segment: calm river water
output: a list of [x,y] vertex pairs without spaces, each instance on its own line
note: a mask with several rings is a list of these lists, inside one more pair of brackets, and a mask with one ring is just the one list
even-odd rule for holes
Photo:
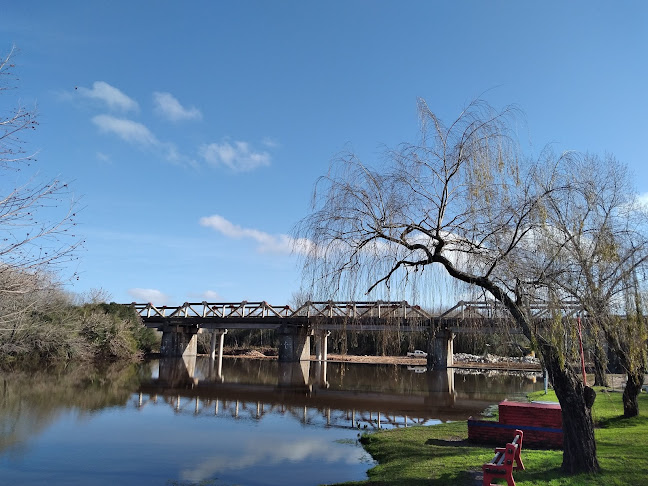
[[194,360],[164,360],[99,369],[80,367],[33,373],[0,373],[0,483],[26,485],[168,485],[259,486],[263,485],[306,486],[364,479],[373,462],[356,440],[362,431],[464,419],[505,398],[515,398],[542,387],[541,378],[535,384],[530,376],[503,374],[463,374],[458,371],[432,372],[417,367],[336,363],[283,364],[268,360],[225,359],[220,370],[207,357]]

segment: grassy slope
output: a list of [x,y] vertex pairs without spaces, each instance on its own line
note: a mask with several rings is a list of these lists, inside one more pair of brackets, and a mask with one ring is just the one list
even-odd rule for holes
[[[481,474],[481,465],[493,457],[493,448],[473,445],[467,441],[467,422],[456,422],[429,427],[416,427],[372,433],[363,438],[364,447],[380,463],[369,471],[369,480],[345,484],[394,486],[399,485],[421,486],[426,485],[476,485]],[[513,472],[517,486],[545,485],[648,485],[648,395],[644,393],[640,396],[641,416],[631,419],[619,418],[622,413],[621,393],[598,390],[593,415],[598,427],[596,433],[598,456],[602,471],[599,475],[564,476],[559,470],[562,460],[562,451],[550,451],[523,449],[522,456],[527,471]],[[555,395],[545,395],[541,392],[529,397],[538,400],[556,400]]]

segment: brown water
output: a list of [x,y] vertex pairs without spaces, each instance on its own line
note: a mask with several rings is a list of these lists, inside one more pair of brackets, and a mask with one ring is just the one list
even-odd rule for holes
[[361,432],[420,424],[432,425],[441,421],[464,419],[505,398],[523,397],[527,392],[542,388],[542,380],[533,381],[531,375],[485,374],[461,374],[455,371],[432,372],[416,367],[338,363],[302,363],[292,364],[244,359],[225,359],[221,371],[210,359],[166,360],[102,369],[83,367],[34,373],[18,372],[0,374],[0,484],[194,485],[313,485],[363,479],[373,462],[356,441]]

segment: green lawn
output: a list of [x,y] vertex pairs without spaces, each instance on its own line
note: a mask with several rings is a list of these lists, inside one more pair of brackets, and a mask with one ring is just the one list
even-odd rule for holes
[[[362,440],[365,448],[379,464],[368,472],[369,480],[344,484],[351,485],[394,486],[399,485],[419,486],[428,485],[477,485],[477,477],[481,475],[481,465],[493,457],[493,448],[474,445],[467,441],[467,423],[463,421],[427,427],[416,427],[376,432],[365,435]],[[513,473],[517,486],[548,485],[590,486],[595,485],[648,485],[648,395],[644,392],[640,397],[641,416],[631,419],[620,418],[623,411],[620,392],[608,392],[599,389],[593,411],[594,419],[597,425],[596,434],[599,461],[602,469],[600,474],[593,476],[585,475],[567,476],[558,471],[562,461],[562,451],[551,451],[522,449],[522,457],[527,471],[517,471]],[[555,395],[539,392],[530,396],[531,400],[556,400]]]

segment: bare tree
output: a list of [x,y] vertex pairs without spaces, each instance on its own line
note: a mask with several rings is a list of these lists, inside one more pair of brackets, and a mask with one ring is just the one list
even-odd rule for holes
[[637,397],[641,389],[646,369],[646,343],[648,332],[643,314],[640,290],[644,286],[643,277],[648,261],[648,210],[638,202],[627,168],[610,155],[603,157],[587,155],[572,158],[568,175],[569,190],[549,194],[546,200],[545,250],[556,255],[546,280],[566,295],[579,301],[588,314],[589,333],[595,337],[602,334],[628,375],[623,400],[625,417],[634,416],[639,413]]
[[387,164],[378,170],[365,166],[352,154],[342,157],[316,185],[313,212],[297,226],[297,236],[311,239],[310,250],[304,261],[304,273],[313,283],[329,289],[348,290],[362,285],[369,293],[384,288],[397,288],[418,281],[426,268],[440,268],[457,282],[478,287],[504,305],[517,325],[540,352],[562,406],[564,437],[563,469],[570,473],[599,471],[591,412],[595,394],[577,375],[570,363],[577,358],[566,335],[568,323],[560,314],[560,303],[554,306],[554,319],[544,323],[540,334],[530,304],[541,295],[550,300],[554,297],[544,283],[543,269],[551,267],[551,255],[537,251],[539,230],[545,225],[545,199],[551,192],[564,190],[563,180],[554,176],[564,160],[544,157],[541,163],[526,162],[520,155],[513,130],[516,110],[511,108],[498,112],[484,102],[474,101],[449,125],[445,125],[421,99],[419,106],[422,128],[422,141],[387,154]]
[[28,132],[37,128],[35,112],[7,99],[16,82],[15,67],[12,62],[14,48],[7,55],[0,58],[0,95],[9,107],[6,114],[0,114],[0,170],[4,173],[0,181],[0,295],[3,304],[0,310],[0,317],[5,320],[17,310],[9,310],[11,297],[37,291],[53,282],[52,276],[58,265],[75,257],[75,252],[82,242],[75,234],[76,203],[67,184],[58,179],[38,183],[35,174],[26,174],[28,168],[35,159],[34,154],[27,151],[25,138]]

